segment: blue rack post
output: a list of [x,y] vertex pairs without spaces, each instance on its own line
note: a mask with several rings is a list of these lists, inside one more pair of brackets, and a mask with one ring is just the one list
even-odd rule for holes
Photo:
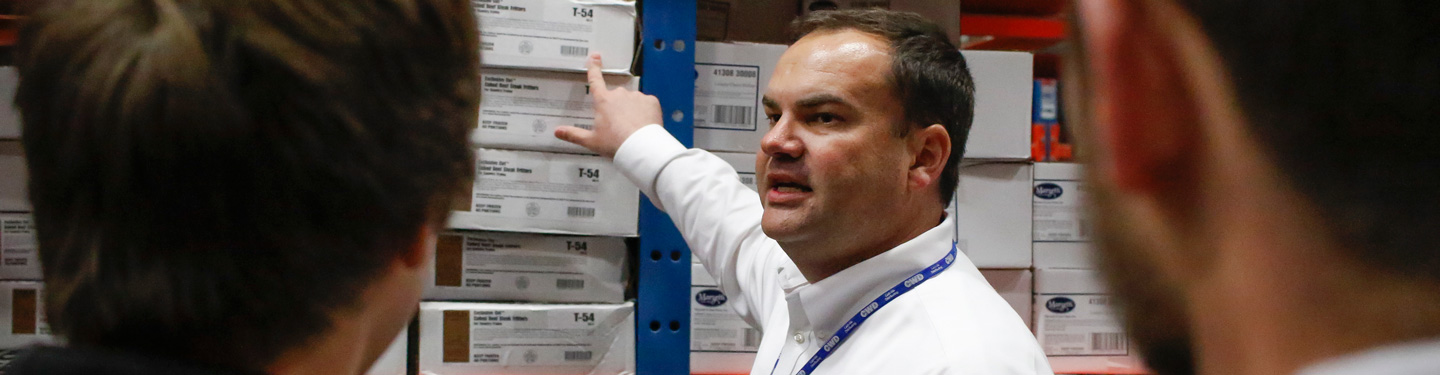
[[[648,200],[642,199],[639,218],[640,240],[640,256],[636,334],[638,375],[676,375],[689,374],[690,321],[689,304],[691,257],[688,247],[668,216],[650,204]],[[664,127],[687,147],[693,146],[694,68],[694,51],[696,35],[696,2],[692,0],[650,0],[640,2],[642,25],[641,47],[643,51],[641,91],[658,97],[663,111]]]

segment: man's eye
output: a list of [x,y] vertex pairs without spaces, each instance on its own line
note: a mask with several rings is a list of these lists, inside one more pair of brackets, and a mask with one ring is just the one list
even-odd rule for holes
[[820,123],[825,124],[829,124],[837,122],[840,120],[838,117],[832,114],[825,113],[821,113],[814,116],[814,121]]
[[779,120],[781,116],[782,115],[775,114],[773,115],[767,115],[768,120],[771,125],[777,124]]

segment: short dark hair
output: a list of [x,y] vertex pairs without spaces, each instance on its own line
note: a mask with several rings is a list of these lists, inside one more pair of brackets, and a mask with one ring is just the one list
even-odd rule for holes
[[892,50],[891,81],[904,108],[907,125],[897,128],[896,136],[907,136],[911,130],[941,123],[951,136],[952,151],[940,179],[940,196],[942,204],[951,200],[958,185],[959,171],[974,113],[974,84],[963,55],[938,25],[916,13],[872,9],[848,10],[815,11],[793,22],[792,27],[796,40],[817,31],[854,30],[882,37],[889,41]]
[[1182,0],[1178,2],[1194,16],[1215,47],[1231,77],[1248,124],[1271,160],[1296,190],[1320,210],[1320,217],[1353,259],[1373,267],[1440,283],[1440,193],[1440,132],[1435,129],[1440,122],[1440,50],[1433,47],[1440,41],[1439,14],[1433,3],[1424,1],[1374,1],[1304,0],[1256,2]]
[[118,349],[205,364],[256,368],[330,328],[331,314],[354,307],[363,289],[417,241],[425,226],[442,226],[449,200],[474,172],[467,132],[478,116],[478,41],[472,10],[465,0],[62,0],[41,7],[23,23],[17,48],[17,65],[21,80],[16,99],[25,127],[23,136],[50,323],[73,346]]

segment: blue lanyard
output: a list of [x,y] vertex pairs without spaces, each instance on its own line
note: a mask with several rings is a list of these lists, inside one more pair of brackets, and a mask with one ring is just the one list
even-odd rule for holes
[[[890,302],[944,271],[953,263],[957,254],[957,244],[952,242],[952,248],[945,257],[925,269],[918,272],[893,287],[864,307],[837,331],[806,363],[795,375],[806,375],[810,374],[837,349],[838,349],[853,332],[871,316]],[[779,357],[772,368],[772,375],[778,366]]]

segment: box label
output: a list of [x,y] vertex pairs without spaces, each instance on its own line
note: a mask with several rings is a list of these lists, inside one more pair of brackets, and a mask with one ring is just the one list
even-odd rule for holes
[[[597,301],[621,299],[623,291],[623,282],[620,268],[626,252],[623,240],[617,238],[553,236],[499,233],[441,235],[436,247],[435,286],[440,287],[474,290],[498,296],[533,295],[537,297],[587,296]],[[614,294],[614,298],[607,298],[602,295]]]
[[[481,76],[483,91],[478,126],[471,139],[479,146],[523,150],[550,151],[591,154],[589,150],[554,137],[554,130],[561,126],[572,126],[584,129],[593,129],[593,112],[589,86],[583,74],[493,69],[485,69]],[[614,87],[634,88],[634,79],[622,76],[606,76],[607,84]]]
[[1036,308],[1039,318],[1037,329],[1039,341],[1047,356],[1119,356],[1128,355],[1128,339],[1125,334],[1117,313],[1112,307],[1111,297],[1107,295],[1062,294],[1038,294]]
[[25,275],[29,278],[39,278],[39,269],[37,247],[32,219],[28,217],[5,217],[0,219],[0,275]]
[[1045,242],[1082,242],[1090,240],[1092,227],[1082,212],[1086,186],[1081,182],[1068,180],[1040,180],[1036,179],[1033,188],[1033,240]]
[[471,0],[480,29],[482,55],[495,54],[518,56],[529,59],[544,60],[550,63],[582,67],[588,54],[594,34],[592,25],[595,11],[593,7],[567,2],[507,0]]
[[614,314],[612,310],[575,308],[538,311],[520,310],[448,310],[443,312],[443,335],[442,360],[447,363],[512,367],[517,366],[595,366],[607,354],[619,326],[611,318],[629,318],[628,314]]
[[622,178],[609,164],[597,157],[582,159],[543,153],[544,158],[522,158],[517,154],[482,150],[477,165],[477,178],[473,187],[472,212],[502,217],[539,221],[566,222],[586,221],[597,222],[608,215],[606,205],[596,201],[604,195],[608,180]]
[[714,285],[693,285],[691,292],[691,352],[728,352],[757,353],[761,338],[760,332],[742,319],[730,306],[727,296]]
[[759,107],[760,66],[701,63],[696,62],[694,127],[699,128],[755,131],[762,112]]

